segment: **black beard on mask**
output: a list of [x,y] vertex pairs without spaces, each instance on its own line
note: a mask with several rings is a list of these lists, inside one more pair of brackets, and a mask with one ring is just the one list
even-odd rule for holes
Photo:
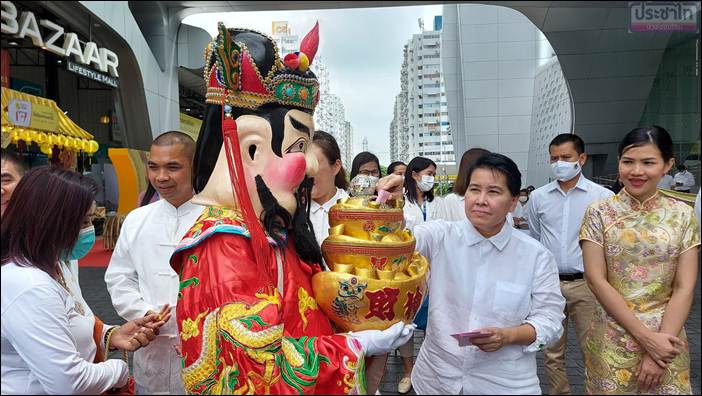
[[263,211],[260,219],[266,232],[274,239],[279,246],[284,246],[279,231],[288,230],[288,234],[293,238],[296,251],[304,262],[322,265],[322,254],[314,233],[313,227],[309,218],[309,213],[311,202],[311,191],[313,184],[313,179],[307,177],[302,181],[295,194],[297,204],[293,216],[283,207],[279,203],[265,183],[261,176],[257,174],[255,178],[257,191],[262,205]]

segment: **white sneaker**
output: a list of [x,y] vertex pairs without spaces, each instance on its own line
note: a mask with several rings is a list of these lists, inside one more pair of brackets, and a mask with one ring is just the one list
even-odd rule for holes
[[405,394],[409,392],[412,386],[411,379],[410,377],[403,377],[400,381],[398,385],[398,392],[404,394]]
[[381,395],[380,391],[379,390],[378,388],[375,393],[375,395]]

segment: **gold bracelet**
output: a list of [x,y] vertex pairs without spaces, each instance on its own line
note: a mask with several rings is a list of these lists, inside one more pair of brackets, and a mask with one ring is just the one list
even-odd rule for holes
[[109,352],[110,348],[110,343],[111,337],[114,332],[120,328],[120,326],[115,326],[107,330],[105,337],[105,360],[107,360],[107,356]]

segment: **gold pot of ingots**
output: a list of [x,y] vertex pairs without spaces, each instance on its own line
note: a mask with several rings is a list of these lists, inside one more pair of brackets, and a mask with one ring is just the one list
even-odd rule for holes
[[370,197],[342,198],[330,211],[330,235],[322,244],[323,257],[332,270],[314,275],[312,285],[317,303],[329,318],[343,331],[356,331],[372,329],[383,330],[400,321],[411,324],[427,293],[426,275],[429,265],[427,259],[414,251],[416,240],[409,230],[405,230],[401,201],[390,201],[386,204],[379,204]]

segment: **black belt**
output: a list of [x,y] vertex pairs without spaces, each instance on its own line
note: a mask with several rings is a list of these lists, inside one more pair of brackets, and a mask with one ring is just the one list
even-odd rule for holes
[[578,273],[574,273],[568,274],[562,273],[564,274],[559,274],[559,277],[560,281],[572,281],[582,279],[584,279],[584,276],[582,272]]

